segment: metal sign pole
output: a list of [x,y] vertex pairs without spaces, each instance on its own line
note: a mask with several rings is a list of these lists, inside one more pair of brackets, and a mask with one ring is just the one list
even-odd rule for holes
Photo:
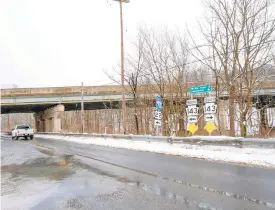
[[159,136],[159,126],[156,126],[156,136]]

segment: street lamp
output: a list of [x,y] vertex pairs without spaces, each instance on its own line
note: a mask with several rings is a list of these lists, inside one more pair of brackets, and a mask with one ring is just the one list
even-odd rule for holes
[[123,16],[122,3],[128,3],[131,1],[127,0],[115,0],[113,1],[118,1],[120,5],[120,22],[121,40],[121,76],[122,94],[122,117],[123,127],[124,135],[126,132],[126,107],[125,94],[124,77],[124,49],[123,26]]

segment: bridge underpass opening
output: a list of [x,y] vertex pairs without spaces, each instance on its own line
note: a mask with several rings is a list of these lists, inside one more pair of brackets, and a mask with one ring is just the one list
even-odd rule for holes
[[[59,103],[39,104],[17,104],[1,105],[1,114],[18,113],[37,113],[45,110],[52,107],[56,106],[60,104],[64,105],[65,109],[65,111],[68,111],[81,110],[81,104],[80,102],[74,103]],[[110,102],[85,102],[84,105],[84,110],[91,110],[115,108],[120,108],[120,102],[118,101],[112,101]]]
[[[19,104],[5,105],[1,106],[1,119],[3,115],[4,122],[1,125],[2,131],[10,131],[15,123],[10,123],[11,119],[9,115],[12,114],[18,114],[18,116],[25,113],[28,119],[29,119],[31,115],[34,120],[27,120],[22,119],[14,120],[18,124],[28,124],[32,126],[37,132],[61,132],[61,126],[60,113],[67,111],[74,111],[81,110],[81,103],[66,103],[60,104],[54,103],[56,104]],[[85,102],[84,106],[84,110],[93,110],[106,109],[117,108],[121,107],[119,101],[112,101],[110,102]],[[13,118],[17,115],[12,115]]]

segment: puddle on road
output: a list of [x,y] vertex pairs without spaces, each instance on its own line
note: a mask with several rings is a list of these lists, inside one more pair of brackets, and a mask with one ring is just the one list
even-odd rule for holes
[[74,174],[77,168],[77,165],[74,160],[72,154],[63,154],[56,151],[45,148],[40,147],[36,147],[37,150],[42,153],[48,155],[47,157],[41,157],[29,160],[19,165],[14,164],[1,166],[1,172],[4,173],[6,172],[11,174],[13,179],[14,178],[23,176],[26,177],[41,178],[45,178],[51,180],[61,180],[66,178]]
[[[149,173],[123,166],[113,163],[101,160],[94,158],[88,157],[81,155],[77,155],[86,158],[91,159],[111,165],[126,169],[146,175],[159,178],[163,180],[169,181],[183,185],[193,188],[198,189],[205,191],[228,197],[232,197],[239,200],[247,201],[251,203],[258,204],[274,209],[275,209],[275,203],[267,202],[262,200],[251,198],[246,196],[219,190],[214,189],[209,187],[203,186],[198,185],[183,181],[179,180],[172,179],[167,177],[163,177],[159,176],[156,174]],[[143,186],[143,189],[150,189],[153,187],[137,181],[129,180],[128,178],[122,177],[119,176],[112,173],[101,170],[97,168],[94,168],[88,165],[87,164],[87,168],[100,175],[107,176],[115,179],[121,182],[124,182],[128,184],[135,185],[138,187]],[[159,192],[158,195],[165,195],[168,193],[164,193],[166,189],[157,188]],[[186,198],[176,195],[171,198],[176,198],[181,200],[182,201],[186,200],[184,199]],[[214,208],[203,208],[206,209],[216,209]],[[158,191],[151,191],[156,193]],[[202,207],[199,209],[203,209]]]
[[39,158],[32,162],[26,163],[19,165],[13,165],[2,167],[1,168],[1,173],[6,172],[11,174],[13,178],[24,176],[36,178],[46,178],[50,180],[61,180],[66,178],[67,177],[72,175],[75,171],[68,167],[70,165],[70,161],[68,160],[62,159],[54,161],[54,162],[49,160],[48,158]]
[[[76,159],[74,159],[73,155],[63,155],[55,156],[57,155],[55,151],[39,149],[42,153],[50,155],[48,157],[38,158],[26,162],[21,165],[17,165],[1,166],[1,173],[10,173],[11,177],[10,180],[21,179],[22,176],[46,179],[53,180],[62,180],[67,178],[73,175],[77,170],[82,169],[90,171],[93,173],[111,178],[123,183],[139,188],[145,191],[153,193],[161,196],[188,204],[196,205],[198,209],[205,210],[211,209],[212,210],[216,210],[216,208],[209,206],[211,205],[201,203],[197,203],[193,200],[189,200],[187,196],[183,196],[167,191],[167,189],[160,187],[156,185],[148,185],[139,181],[129,179],[125,177],[117,175],[113,173],[106,171],[100,169],[84,163]],[[205,191],[237,199],[252,202],[250,203],[260,204],[270,208],[275,208],[275,204],[266,202],[251,198],[241,195],[236,194],[213,189],[178,180],[171,179],[166,177],[159,177],[158,175],[144,172],[104,161],[91,158],[89,158],[99,161],[119,167],[147,175],[187,186],[193,188],[199,189]],[[2,196],[17,193],[17,187],[11,181],[5,182],[2,181],[1,185],[5,190],[1,194]]]

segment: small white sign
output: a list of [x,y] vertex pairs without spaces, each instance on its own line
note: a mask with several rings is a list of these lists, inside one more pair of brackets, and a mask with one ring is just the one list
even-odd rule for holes
[[217,113],[217,105],[214,103],[206,103],[204,107],[204,114],[213,114]]
[[208,96],[210,97],[205,97],[204,99],[204,103],[215,103],[216,101],[216,97],[212,96]]
[[154,120],[155,127],[156,126],[161,126],[162,125],[162,121],[160,120]]
[[187,116],[195,115],[199,115],[199,107],[195,106],[197,105],[191,105],[193,106],[188,106],[186,109]]
[[154,112],[154,119],[159,120],[163,119],[162,118],[162,113],[160,111],[156,110]]
[[196,105],[197,105],[198,101],[197,103],[197,99],[189,99],[191,100],[187,100],[186,103],[187,106]]
[[215,114],[206,114],[205,116],[204,114],[204,118],[205,122],[214,122],[215,120]]
[[198,116],[188,116],[188,123],[197,123],[198,119]]

